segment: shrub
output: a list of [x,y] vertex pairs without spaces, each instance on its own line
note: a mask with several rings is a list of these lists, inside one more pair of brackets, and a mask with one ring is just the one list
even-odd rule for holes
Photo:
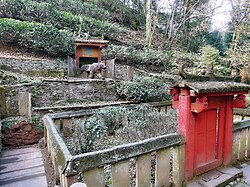
[[84,15],[90,17],[97,18],[95,19],[106,20],[106,22],[109,18],[109,13],[108,11],[98,7],[98,6],[90,2],[83,2],[80,0],[40,0],[36,0],[36,1],[41,3],[45,2],[50,4],[56,7],[58,10],[70,12],[75,15]]
[[[106,10],[109,10],[113,21],[121,23],[125,26],[135,29],[141,28],[145,26],[145,14],[143,13],[139,13],[138,10],[137,11],[135,7],[132,8],[128,6],[125,6],[123,2],[119,0],[98,0],[98,5],[102,7]],[[141,9],[143,8],[141,7],[140,7]]]
[[119,96],[128,100],[130,100],[140,102],[158,101],[165,100],[169,100],[171,96],[167,94],[168,85],[166,84],[162,81],[158,79],[149,77],[138,77],[131,81],[123,81],[116,83],[116,90]]
[[164,51],[146,48],[142,50],[137,49],[131,46],[127,46],[109,45],[108,47],[102,50],[104,58],[116,58],[118,62],[119,61],[122,62],[126,62],[129,64],[144,66],[152,66],[151,70],[154,66],[157,67],[161,66],[165,69],[170,69],[172,65],[171,60],[172,56],[171,51]]
[[[104,34],[105,35],[119,33],[120,29],[119,27],[106,21],[101,21],[90,17],[79,15],[75,15],[70,12],[60,11],[55,5],[43,2],[39,3],[34,1],[28,1],[30,0],[25,1],[17,0],[4,0],[1,6],[1,10],[0,15],[2,17],[7,17],[22,20],[39,22],[45,24],[49,24],[54,26],[60,29],[66,29],[77,32],[80,35],[85,32],[90,31],[92,35],[100,35]],[[14,3],[19,8],[12,7]]]
[[117,107],[106,107],[101,109],[96,113],[90,117],[84,120],[75,121],[73,139],[72,151],[76,154],[98,150],[111,147],[116,145],[130,143],[162,135],[171,133],[176,132],[177,123],[176,122],[176,113],[167,112],[169,113],[158,112],[156,108],[154,108],[148,104],[140,104],[133,108]]
[[55,56],[66,56],[73,53],[74,47],[74,39],[73,34],[66,30],[60,30],[50,25],[44,25],[39,23],[33,22],[27,22],[4,18],[0,18],[0,39],[7,42],[17,42],[20,46],[28,48],[38,52],[44,52],[50,55]]

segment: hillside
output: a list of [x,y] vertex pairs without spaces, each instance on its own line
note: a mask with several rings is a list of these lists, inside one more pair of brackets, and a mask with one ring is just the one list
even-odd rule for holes
[[[155,71],[159,68],[160,71],[169,69],[175,63],[178,58],[187,56],[193,59],[192,54],[183,54],[181,51],[177,53],[169,50],[163,49],[164,45],[164,41],[163,34],[157,32],[154,37],[153,44],[153,48],[145,48],[145,34],[144,30],[145,24],[142,16],[141,20],[134,19],[133,14],[125,14],[129,17],[123,19],[131,20],[136,22],[126,23],[128,27],[119,24],[118,13],[114,11],[115,7],[110,7],[106,10],[90,2],[82,2],[78,0],[69,1],[67,0],[54,1],[50,0],[42,1],[22,0],[3,0],[0,7],[0,38],[4,45],[12,46],[16,46],[14,52],[21,53],[23,57],[25,53],[31,53],[35,55],[39,54],[45,57],[62,58],[66,57],[74,52],[74,37],[83,36],[85,32],[90,32],[92,36],[101,36],[110,41],[109,47],[103,51],[103,57],[107,59],[116,58],[117,62],[144,67],[151,66]],[[6,53],[10,48],[7,47],[1,54]],[[130,7],[125,10],[134,13]],[[138,25],[136,29],[134,28],[136,24]]]
[[[190,70],[194,73],[199,73],[201,67],[204,66],[210,67],[212,62],[215,73],[223,75],[230,75],[231,68],[239,68],[237,64],[242,67],[247,63],[249,46],[247,21],[244,27],[246,32],[242,32],[237,39],[232,38],[232,32],[238,32],[238,30],[233,30],[229,26],[227,31],[221,32],[217,30],[211,32],[212,26],[210,21],[211,17],[210,12],[213,10],[209,1],[194,4],[192,8],[186,7],[182,4],[178,5],[173,12],[161,12],[159,2],[153,0],[151,6],[151,41],[149,46],[147,43],[147,10],[143,1],[97,0],[47,0],[43,1],[39,0],[1,0],[0,11],[0,29],[1,49],[1,55],[13,53],[13,48],[17,56],[40,56],[46,58],[59,58],[65,61],[66,57],[74,53],[74,41],[76,37],[84,37],[85,33],[89,33],[94,37],[101,37],[110,41],[110,45],[102,51],[104,59],[111,59],[115,58],[117,63],[126,64],[151,72],[174,74],[178,73],[178,65],[188,62]],[[183,11],[186,8],[190,8],[187,16]],[[244,11],[244,6],[238,6]],[[199,16],[198,12],[206,16]],[[234,49],[235,45],[239,46]]]

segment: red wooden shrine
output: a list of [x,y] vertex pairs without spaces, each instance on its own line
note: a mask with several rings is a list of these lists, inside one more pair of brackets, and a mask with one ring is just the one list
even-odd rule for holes
[[232,147],[232,136],[233,114],[233,108],[240,108],[245,106],[245,96],[250,88],[250,86],[242,83],[228,82],[214,82],[211,81],[207,82],[184,82],[171,88],[170,92],[173,97],[172,105],[178,110],[178,131],[184,136],[186,141],[185,158],[185,179],[190,180],[195,176],[223,165],[227,165],[231,163]]
[[89,64],[95,62],[101,62],[101,49],[106,46],[107,46],[109,41],[105,40],[87,39],[77,38],[75,41],[75,53],[76,67],[79,68],[84,64]]

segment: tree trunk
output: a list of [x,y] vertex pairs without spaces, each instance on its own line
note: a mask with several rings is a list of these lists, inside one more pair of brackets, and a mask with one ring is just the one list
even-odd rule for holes
[[151,4],[152,4],[151,0],[146,0],[146,46],[150,47],[152,43],[152,24],[151,9]]

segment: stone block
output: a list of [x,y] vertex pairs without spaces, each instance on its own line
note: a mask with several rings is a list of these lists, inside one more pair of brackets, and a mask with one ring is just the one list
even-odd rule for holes
[[68,61],[67,59],[68,63],[68,76],[70,77],[74,77],[76,74],[76,64],[75,59],[74,59],[69,56],[68,57]]
[[7,111],[6,100],[5,91],[4,87],[0,86],[0,119],[2,119],[6,117],[7,117]]
[[231,175],[223,174],[221,175],[220,176],[220,177],[216,179],[208,181],[209,182],[200,182],[203,186],[208,187],[221,187],[226,185],[230,182],[234,180]]
[[186,185],[186,187],[202,187],[202,185],[197,181],[191,181],[190,183],[189,181]]
[[113,59],[111,60],[107,60],[102,63],[106,64],[107,68],[105,75],[106,78],[115,78],[115,60]]
[[24,116],[28,118],[29,119],[31,119],[31,94],[28,92],[20,92],[18,96],[18,102],[19,114],[20,116]]
[[206,182],[211,181],[209,180],[213,180],[219,177],[222,173],[218,171],[214,170],[211,171],[206,173],[202,175],[202,180]]
[[132,80],[134,77],[134,67],[130,66],[127,66],[127,80]]
[[235,176],[235,178],[240,177],[244,174],[243,173],[241,170],[234,167],[227,168],[221,167],[223,168],[218,168],[217,171],[219,171],[219,172],[233,176]]

